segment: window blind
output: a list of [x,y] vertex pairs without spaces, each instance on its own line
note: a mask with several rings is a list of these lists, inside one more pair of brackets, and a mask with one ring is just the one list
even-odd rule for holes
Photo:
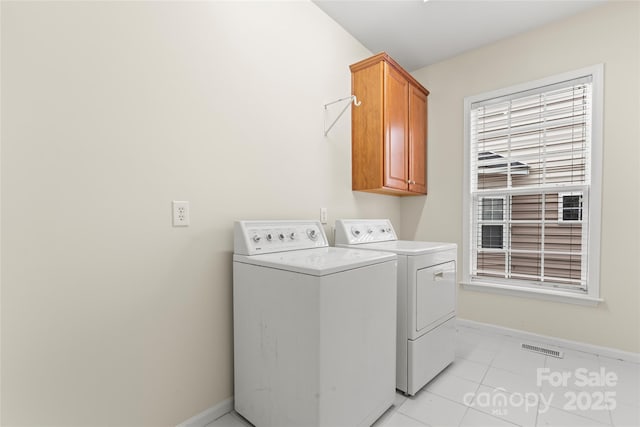
[[482,280],[490,277],[494,281],[505,281],[514,284],[560,287],[586,291],[587,263],[588,210],[591,173],[590,167],[592,87],[591,76],[560,83],[471,104],[470,115],[471,279]]

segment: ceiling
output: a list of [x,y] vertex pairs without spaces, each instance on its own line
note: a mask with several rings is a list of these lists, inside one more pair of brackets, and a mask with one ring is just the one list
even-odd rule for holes
[[472,49],[542,26],[553,21],[562,19],[603,3],[607,0],[427,0],[312,0],[315,4],[363,44],[366,48],[375,53],[385,51],[407,70],[412,71]]

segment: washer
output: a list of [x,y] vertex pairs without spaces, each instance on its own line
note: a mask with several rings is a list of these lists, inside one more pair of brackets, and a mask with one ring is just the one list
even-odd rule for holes
[[336,220],[335,235],[336,246],[378,251],[388,251],[398,254],[397,298],[397,349],[396,388],[412,396],[455,359],[456,271],[457,245],[452,243],[408,241],[398,239],[390,220],[382,220]]
[[329,247],[323,228],[319,221],[237,221],[234,231],[233,284],[235,410],[255,426],[369,426],[392,405],[395,395],[395,338],[397,256],[391,253]]

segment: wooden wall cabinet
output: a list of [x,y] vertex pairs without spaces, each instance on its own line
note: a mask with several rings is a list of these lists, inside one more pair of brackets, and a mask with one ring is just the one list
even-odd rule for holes
[[352,189],[356,191],[365,191],[400,196],[427,194],[426,169],[427,117],[427,97],[429,92],[390,57],[385,52],[351,65],[352,81],[352,92],[362,104],[358,107],[352,107]]

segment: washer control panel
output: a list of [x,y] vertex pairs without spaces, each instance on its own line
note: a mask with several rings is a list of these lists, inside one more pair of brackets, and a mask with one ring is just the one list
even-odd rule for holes
[[253,255],[294,250],[308,249],[329,246],[322,224],[318,221],[308,220],[310,221],[236,221],[234,227],[234,253],[244,255]]
[[397,236],[390,220],[386,219],[370,220],[366,219],[362,220],[349,220],[342,219],[336,221],[335,228],[335,244],[358,244],[397,240]]

